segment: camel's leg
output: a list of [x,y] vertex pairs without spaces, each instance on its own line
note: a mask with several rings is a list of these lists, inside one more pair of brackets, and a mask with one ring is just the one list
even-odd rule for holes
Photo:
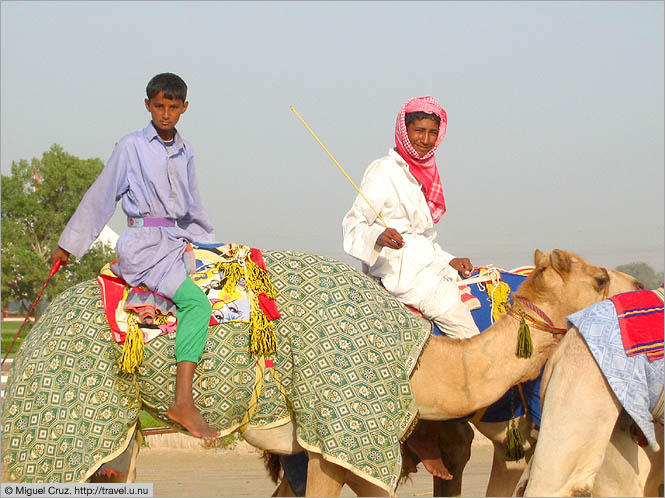
[[471,445],[474,437],[474,433],[469,422],[444,421],[440,423],[439,438],[439,444],[443,462],[446,467],[452,475],[454,479],[448,480],[433,477],[433,489],[432,496],[442,497],[447,496],[453,497],[457,496],[461,496],[462,482],[462,477],[464,469],[471,456]]
[[650,461],[650,469],[645,481],[644,496],[663,496],[664,486],[664,476],[665,472],[663,438],[664,427],[660,424],[655,424],[655,430],[656,438],[659,443],[660,448],[656,453],[649,448],[644,449]]
[[632,418],[623,410],[615,427],[602,465],[594,482],[593,496],[660,496],[658,487],[663,481],[663,426],[655,424],[656,434],[660,444],[660,451],[654,451],[649,447],[640,447],[633,440],[630,434],[630,427],[633,422]]
[[334,497],[339,496],[344,483],[346,473],[345,469],[333,463],[324,460],[321,454],[312,452],[308,452],[309,460],[307,474],[306,496],[321,496]]
[[346,472],[346,483],[349,487],[357,496],[366,497],[370,497],[389,496],[388,492],[380,487],[368,482],[349,471]]
[[533,459],[531,459],[524,470],[521,477],[519,479],[511,496],[522,497],[524,496],[525,489],[528,483],[530,476],[531,469],[533,461]]
[[533,422],[527,417],[523,415],[516,419],[518,429],[524,442],[525,457],[517,461],[507,461],[507,447],[506,443],[511,422],[480,422],[475,425],[477,429],[493,443],[493,458],[491,472],[486,493],[487,497],[511,496],[534,450],[535,440],[535,430]]
[[279,457],[279,461],[283,470],[284,476],[283,480],[287,481],[288,486],[293,494],[292,496],[305,496],[307,476],[308,460],[307,452],[304,451],[293,455],[283,455]]
[[601,465],[621,407],[577,329],[571,327],[547,365],[545,377],[551,369],[551,375],[544,396],[542,421],[537,445],[534,454],[530,478],[525,491],[525,496],[564,496],[568,495],[587,496],[591,493],[594,479]]
[[296,495],[292,490],[286,478],[282,478],[278,486],[272,494],[271,497],[295,497]]
[[[663,478],[663,426],[656,424],[656,436],[661,446],[657,453],[649,448],[640,448],[632,439],[628,429],[633,420],[623,411],[621,416],[616,424],[601,467],[595,479],[592,492],[592,496],[663,496],[662,488]],[[528,480],[532,459],[516,487],[515,496],[522,496]]]
[[[387,492],[381,488],[364,480],[345,469],[324,460],[320,454],[315,454],[318,460],[315,465],[314,473],[309,472],[311,467],[307,462],[308,456],[298,454],[290,456],[295,460],[296,468],[291,470],[297,470],[301,463],[305,463],[308,482],[305,496],[338,496],[345,482],[358,496],[387,496]],[[299,496],[290,485],[287,476],[287,469],[283,468],[285,475],[272,496]],[[280,461],[284,462],[283,457],[280,457]],[[312,476],[311,483],[308,477]],[[299,483],[299,475],[297,480]]]

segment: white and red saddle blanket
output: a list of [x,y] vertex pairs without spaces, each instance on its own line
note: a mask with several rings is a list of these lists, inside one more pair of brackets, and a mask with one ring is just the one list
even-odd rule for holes
[[[259,250],[236,244],[227,244],[222,246],[197,246],[189,247],[186,254],[190,277],[207,295],[213,307],[209,325],[233,321],[251,322],[252,311],[259,312],[270,322],[281,316],[274,301],[274,292],[257,292],[251,281],[259,274],[264,281],[269,282],[266,266]],[[104,267],[97,278],[105,311],[115,342],[123,345],[132,319],[136,319],[145,343],[158,336],[177,331],[177,310],[175,304],[169,299],[144,287],[131,287],[113,272],[114,262]]]
[[[635,291],[620,295],[618,299],[608,299],[592,305],[567,317],[569,322],[575,326],[583,337],[603,374],[618,400],[639,427],[651,448],[657,451],[659,446],[655,436],[654,422],[663,423],[663,391],[665,372],[663,365],[663,334],[664,333],[662,291]],[[628,319],[631,315],[637,317],[633,323],[636,327],[628,326]]]

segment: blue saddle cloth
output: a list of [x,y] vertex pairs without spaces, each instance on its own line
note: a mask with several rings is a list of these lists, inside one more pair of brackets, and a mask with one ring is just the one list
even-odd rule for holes
[[[517,386],[514,386],[497,401],[488,407],[480,421],[487,422],[505,422],[524,415],[524,405]],[[479,300],[481,307],[470,312],[481,333],[491,326],[491,302],[486,291],[481,289],[478,284],[470,284],[471,294]],[[527,415],[539,428],[541,419],[539,394],[542,375],[542,370],[538,378],[522,384],[522,389],[527,405]],[[526,278],[526,276],[512,273],[505,271],[501,271],[501,280],[510,286],[511,292],[516,290]],[[433,335],[443,335],[439,328],[433,322]],[[474,416],[470,413],[468,416],[457,420],[466,420]],[[476,272],[469,277],[478,276]]]

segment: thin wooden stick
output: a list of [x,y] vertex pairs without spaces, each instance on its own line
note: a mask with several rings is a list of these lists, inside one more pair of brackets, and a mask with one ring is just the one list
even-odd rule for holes
[[360,190],[342,167],[317,136],[314,132],[295,109],[292,105],[290,108],[293,112],[308,130],[337,166],[342,172],[357,191],[367,203],[377,217],[386,228],[389,228],[385,221],[373,206]]

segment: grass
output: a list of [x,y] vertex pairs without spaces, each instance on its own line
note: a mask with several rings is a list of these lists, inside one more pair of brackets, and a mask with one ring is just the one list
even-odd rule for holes
[[149,428],[166,427],[162,422],[157,420],[148,413],[142,410],[139,413],[139,418],[142,428]]
[[[3,358],[4,355],[11,346],[14,340],[14,337],[23,323],[22,321],[9,321],[3,320],[1,323],[1,348]],[[18,350],[21,342],[26,335],[31,325],[26,324],[23,329],[21,336],[17,339],[8,358],[13,358],[15,354]]]

